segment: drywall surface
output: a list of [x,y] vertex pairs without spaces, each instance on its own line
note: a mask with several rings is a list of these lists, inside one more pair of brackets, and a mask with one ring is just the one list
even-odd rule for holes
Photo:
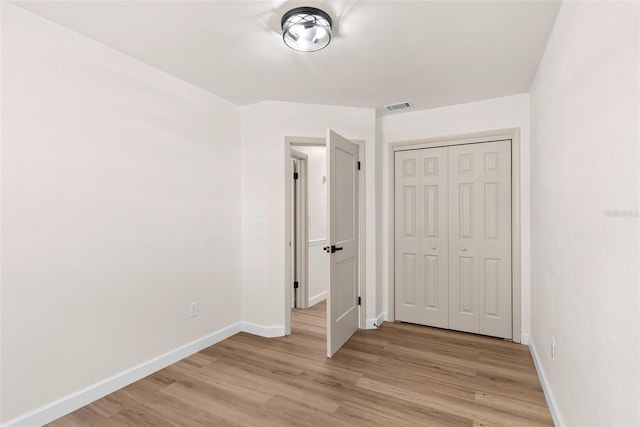
[[[529,204],[529,100],[528,93],[514,96],[493,99],[477,102],[383,117],[382,128],[384,145],[392,142],[448,136],[510,128],[520,128],[521,157],[520,168],[521,224],[521,327],[523,335],[528,335],[530,328],[530,282],[529,249],[530,245]],[[383,232],[383,271],[384,307],[388,307],[389,295],[389,260],[393,260],[393,254],[389,252],[390,220],[392,213],[388,208],[393,198],[393,188],[388,188],[389,170],[385,159],[384,178],[384,216],[382,222],[385,228]]]
[[322,248],[326,246],[327,232],[327,213],[326,147],[302,146],[295,149],[308,155],[307,164],[308,228],[308,264],[309,268],[308,275],[309,286],[308,290],[309,302],[312,305],[325,299],[328,285],[328,259],[327,254]]
[[[234,105],[8,3],[2,1],[2,194],[1,419],[3,423],[241,320],[241,236],[240,111]],[[188,306],[191,301],[199,302],[199,315],[190,320]]]
[[[639,148],[640,4],[636,2],[563,2],[531,91],[532,326],[532,338],[555,401],[558,418],[564,426],[640,426],[640,294]],[[556,340],[556,360],[550,357],[551,336]]]
[[366,245],[367,317],[374,317],[376,289],[375,266],[376,241],[375,228],[376,215],[375,208],[375,167],[369,167],[375,164],[375,110],[371,109],[326,106],[267,101],[242,108],[242,138],[243,214],[242,221],[243,263],[243,320],[267,327],[284,325],[285,321],[285,258],[285,137],[325,137],[327,129],[331,128],[347,138],[365,140],[366,206]]

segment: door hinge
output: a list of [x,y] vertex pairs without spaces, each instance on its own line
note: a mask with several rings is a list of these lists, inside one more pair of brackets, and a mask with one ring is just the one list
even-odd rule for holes
[[359,160],[357,163],[357,169],[360,170],[361,168],[361,163]]
[[358,300],[358,304],[360,307],[361,303],[361,298],[359,295]]
[[294,281],[293,285],[294,289],[298,289],[299,287],[299,283],[298,281]]
[[300,177],[299,176],[298,172],[294,172],[293,177],[294,180],[296,180]]

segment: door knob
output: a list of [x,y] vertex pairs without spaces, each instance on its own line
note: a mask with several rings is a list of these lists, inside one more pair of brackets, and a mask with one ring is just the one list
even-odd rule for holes
[[337,247],[334,245],[330,245],[332,246],[327,246],[322,249],[329,253],[334,253],[337,251],[343,250],[343,247]]
[[434,246],[433,244],[431,247],[432,250],[435,250],[436,248],[435,244]]
[[461,250],[464,252],[466,252],[467,248],[466,247],[462,247]]

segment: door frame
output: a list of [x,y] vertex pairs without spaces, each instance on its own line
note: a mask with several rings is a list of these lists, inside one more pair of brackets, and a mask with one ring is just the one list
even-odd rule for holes
[[521,343],[521,314],[522,310],[521,287],[521,193],[520,184],[521,164],[521,148],[520,128],[510,128],[490,131],[401,141],[395,141],[388,143],[386,147],[387,161],[387,182],[388,194],[386,207],[388,220],[387,227],[388,252],[387,261],[387,304],[387,319],[395,322],[395,189],[394,185],[395,175],[395,152],[416,149],[431,148],[467,144],[488,142],[511,139],[511,181],[512,203],[511,215],[512,265],[512,340],[517,343]]
[[[326,137],[308,137],[286,136],[284,143],[285,169],[284,173],[285,195],[285,231],[284,248],[285,264],[284,268],[285,308],[285,335],[291,335],[291,299],[292,279],[291,274],[292,268],[291,264],[292,256],[291,250],[292,210],[292,168],[290,160],[296,146],[316,146],[327,147]],[[359,285],[359,295],[362,301],[359,310],[359,329],[366,329],[366,215],[365,180],[366,175],[365,150],[365,140],[348,139],[358,146],[361,166],[358,183],[358,207],[359,211],[358,220],[359,237],[358,241]]]
[[293,249],[292,254],[295,260],[292,270],[298,269],[298,300],[293,299],[296,308],[308,309],[308,221],[303,220],[308,217],[308,183],[307,179],[308,163],[306,154],[292,149],[291,152],[291,159],[297,160],[298,177],[293,184],[293,187],[297,187],[297,191],[291,191],[295,198],[292,201],[292,230],[296,230],[295,237],[292,241]]

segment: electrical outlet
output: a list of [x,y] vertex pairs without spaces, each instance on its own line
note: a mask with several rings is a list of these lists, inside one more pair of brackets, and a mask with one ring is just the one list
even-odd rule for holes
[[192,318],[198,316],[198,302],[196,301],[192,302],[191,302],[189,306],[189,317]]
[[552,360],[555,360],[556,358],[556,342],[554,337],[552,335],[551,339],[550,348],[550,353]]

